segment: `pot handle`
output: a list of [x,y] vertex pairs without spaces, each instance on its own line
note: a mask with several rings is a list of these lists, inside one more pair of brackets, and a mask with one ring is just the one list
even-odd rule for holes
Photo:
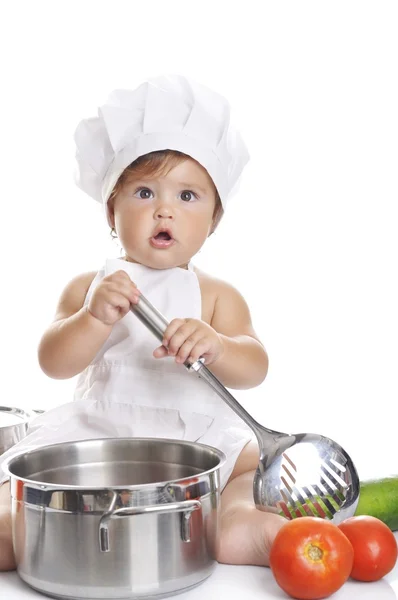
[[190,528],[191,515],[193,511],[201,509],[201,502],[197,500],[190,500],[173,503],[154,505],[131,507],[123,507],[115,509],[113,507],[115,503],[116,496],[108,511],[103,514],[100,520],[99,527],[99,544],[101,552],[110,552],[109,541],[109,532],[108,527],[110,519],[115,515],[138,515],[158,513],[164,513],[165,514],[182,512],[181,525],[181,537],[184,542],[190,542],[191,537]]

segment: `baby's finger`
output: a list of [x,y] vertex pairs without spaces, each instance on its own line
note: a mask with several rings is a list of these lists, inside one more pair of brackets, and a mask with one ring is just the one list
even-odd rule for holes
[[135,290],[131,290],[129,295],[129,299],[132,305],[133,304],[137,304],[140,298],[140,291],[137,289],[133,289]]
[[130,308],[131,304],[130,299],[125,296],[125,294],[124,294],[116,292],[111,295],[111,301],[113,305],[118,307],[124,311],[127,312]]
[[176,356],[176,363],[184,363],[188,358],[198,343],[200,339],[200,332],[197,336],[191,335],[180,347]]
[[136,287],[136,285],[131,279],[127,273],[123,270],[119,270],[117,271],[104,277],[103,280],[105,282],[126,283],[130,283],[134,286]]
[[109,288],[112,292],[121,294],[125,296],[132,304],[137,304],[140,294],[140,293],[136,286],[129,280],[121,280],[119,281],[114,281],[109,284]]
[[194,346],[191,351],[187,358],[191,363],[196,362],[200,358],[211,350],[211,346],[208,339],[202,337]]
[[189,342],[187,343],[195,342],[204,334],[196,329],[195,325],[191,323],[192,324],[185,324],[176,331],[169,341],[168,348],[170,356],[176,356],[180,350],[184,343]]
[[156,348],[154,352],[153,351],[153,356],[156,358],[163,358],[168,356],[168,349],[163,346],[159,346],[161,347]]
[[183,319],[173,319],[169,325],[164,333],[163,337],[162,342],[165,347],[169,348],[170,343],[172,338],[174,337],[178,330],[182,328],[186,323],[187,322]]

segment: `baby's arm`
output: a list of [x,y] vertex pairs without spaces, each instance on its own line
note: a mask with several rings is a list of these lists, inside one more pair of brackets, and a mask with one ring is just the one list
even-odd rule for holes
[[257,386],[265,379],[268,368],[268,357],[266,351],[257,336],[253,328],[249,309],[246,302],[240,293],[232,286],[226,283],[217,281],[217,293],[211,325],[220,335],[223,346],[223,353],[210,367],[213,373],[228,387],[235,389],[247,389]]
[[95,273],[84,274],[77,277],[69,283],[62,294],[57,307],[55,319],[45,332],[40,342],[38,351],[40,367],[51,378],[62,379],[73,377],[82,371],[89,365],[111,333],[114,323],[121,319],[129,310],[131,303],[136,302],[138,298],[138,292],[135,285],[124,271],[119,271],[103,279],[95,289],[88,305],[84,307],[84,300]]

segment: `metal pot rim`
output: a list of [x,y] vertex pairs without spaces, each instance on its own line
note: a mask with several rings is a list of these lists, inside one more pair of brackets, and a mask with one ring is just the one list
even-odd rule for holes
[[32,419],[33,415],[32,413],[25,409],[14,407],[2,405],[0,408],[0,414],[2,413],[14,415],[21,419],[17,422],[6,425],[0,425],[0,431],[6,431],[13,428],[20,426],[18,425],[23,425],[27,423]]
[[[220,469],[226,463],[226,455],[220,450],[216,448],[205,444],[183,440],[164,438],[132,438],[123,437],[119,438],[97,438],[71,441],[67,442],[59,442],[26,450],[22,450],[5,460],[1,465],[3,473],[12,478],[25,483],[32,487],[36,487],[42,489],[55,491],[59,490],[90,491],[90,490],[105,491],[111,489],[115,490],[144,491],[154,487],[162,486],[171,483],[183,483],[190,480],[194,477],[201,477],[206,476]],[[163,481],[144,484],[124,485],[92,486],[48,483],[34,480],[16,475],[10,471],[11,464],[20,457],[27,454],[32,454],[48,448],[84,442],[91,442],[108,441],[110,440],[131,441],[142,442],[155,440],[161,442],[172,442],[188,446],[194,445],[203,447],[211,451],[218,456],[220,460],[219,464],[212,468],[194,475],[182,478],[165,480]]]

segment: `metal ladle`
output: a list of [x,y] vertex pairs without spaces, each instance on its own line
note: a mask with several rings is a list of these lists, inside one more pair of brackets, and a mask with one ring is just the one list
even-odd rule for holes
[[[322,435],[306,433],[298,434],[288,434],[271,430],[256,422],[206,366],[200,359],[193,363],[186,361],[184,365],[188,371],[203,379],[254,432],[258,441],[260,452],[260,458],[253,482],[253,494],[256,507],[261,510],[278,513],[290,519],[299,516],[314,516],[328,519],[337,524],[354,514],[359,500],[359,478],[355,467],[350,457],[342,447],[334,441]],[[162,342],[164,333],[169,323],[161,313],[141,294],[138,303],[131,306],[131,310],[150,331]]]

